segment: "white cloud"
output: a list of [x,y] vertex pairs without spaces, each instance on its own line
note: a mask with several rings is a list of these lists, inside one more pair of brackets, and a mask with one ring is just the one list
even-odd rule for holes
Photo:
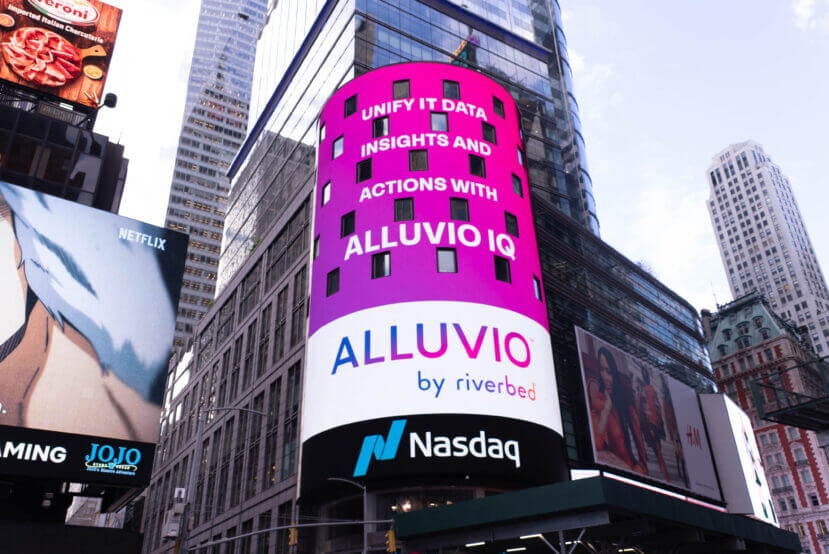
[[821,0],[820,3],[816,0],[794,0],[792,4],[792,8],[795,18],[795,25],[798,29],[805,30],[809,30],[816,29],[829,31],[829,0]]

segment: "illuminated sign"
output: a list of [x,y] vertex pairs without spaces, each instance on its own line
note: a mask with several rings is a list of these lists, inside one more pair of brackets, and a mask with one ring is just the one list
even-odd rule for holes
[[707,437],[695,390],[647,363],[622,351],[590,333],[577,327],[576,332],[595,461],[600,465],[630,473],[646,479],[669,485],[716,500],[721,498]]
[[[79,464],[60,462],[51,475],[58,477],[80,470],[85,480],[127,483],[150,472],[139,469],[152,459],[152,446],[158,438],[160,410],[186,249],[185,235],[0,182],[0,305],[4,306],[0,327],[0,473],[11,473],[10,460],[33,462],[18,466],[24,473],[47,458],[54,466],[56,447],[66,448],[65,454],[85,461]],[[38,433],[39,441],[32,440],[26,432]]]
[[102,96],[121,16],[121,9],[96,0],[0,0],[0,78],[11,84],[49,95],[71,103],[97,108],[102,103]]
[[[331,475],[396,478],[403,482],[412,475],[461,473],[535,483],[554,481],[564,468],[560,415],[538,254],[516,106],[508,92],[482,74],[447,64],[417,63],[384,67],[353,80],[333,95],[321,113],[314,229],[316,255],[312,264],[309,328],[302,420],[303,494]],[[337,443],[354,456],[334,475],[323,445]],[[391,448],[397,436],[393,423],[406,421],[398,447]],[[548,469],[532,461],[545,459]]]

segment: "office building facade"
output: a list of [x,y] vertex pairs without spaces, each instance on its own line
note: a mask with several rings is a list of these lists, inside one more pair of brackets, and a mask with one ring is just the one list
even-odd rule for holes
[[223,225],[230,185],[227,170],[246,134],[256,42],[264,20],[267,0],[246,0],[240,3],[227,0],[202,0],[201,5],[182,123],[164,226],[189,234],[190,239],[175,338],[175,347],[180,350],[192,333],[195,325],[211,304],[215,294]]
[[774,312],[808,330],[809,339],[819,356],[829,355],[829,292],[824,275],[819,265],[789,180],[757,142],[745,141],[728,147],[714,157],[706,173],[710,191],[708,208],[730,289],[734,299],[755,291],[764,294]]
[[[414,60],[463,66],[495,81],[517,104],[527,182],[523,193],[530,198],[540,264],[539,291],[550,327],[565,460],[571,469],[595,467],[583,394],[575,324],[658,367],[699,391],[712,391],[714,387],[698,317],[692,306],[600,240],[557,2],[459,3],[437,0],[395,2],[334,0],[326,2],[279,2],[271,9],[257,56],[269,56],[281,72],[275,77],[263,69],[255,80],[268,92],[254,94],[260,115],[231,170],[233,183],[220,270],[221,291],[196,330],[192,348],[170,366],[159,447],[145,514],[147,553],[167,549],[162,528],[175,488],[187,486],[191,457],[199,450],[188,543],[209,553],[217,541],[232,539],[243,551],[288,552],[288,526],[300,518],[361,519],[364,498],[355,486],[341,482],[316,500],[297,505],[301,399],[306,367],[310,280],[315,241],[311,223],[319,205],[314,195],[318,156],[327,156],[335,136],[320,136],[319,111],[337,89],[375,68]],[[370,491],[365,498],[368,519],[384,519],[396,512],[447,504],[511,487],[449,482],[427,488],[412,482]],[[355,551],[361,549],[361,526],[341,526],[300,533],[301,551]],[[372,524],[366,538],[373,549],[382,548],[384,527]],[[201,433],[197,433],[199,413],[207,416]],[[355,285],[340,279],[342,289]]]
[[[815,360],[815,352],[793,325],[776,314],[760,293],[751,293],[720,307],[716,313],[703,312],[703,321],[706,328],[712,362],[718,387],[750,415],[780,526],[798,534],[805,553],[822,554],[829,551],[829,463],[815,432],[760,419],[751,386],[753,382],[761,380],[774,383],[786,383],[786,389],[812,397],[819,394],[819,377],[807,363]],[[760,389],[764,403],[773,403],[775,398],[773,391]]]

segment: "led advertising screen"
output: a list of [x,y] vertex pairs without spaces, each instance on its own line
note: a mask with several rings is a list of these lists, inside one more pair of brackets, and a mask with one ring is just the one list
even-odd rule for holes
[[721,482],[728,512],[749,515],[773,525],[779,526],[765,473],[761,462],[761,458],[749,416],[725,394],[701,394],[700,401],[708,428],[718,430],[711,435],[711,445],[719,473],[723,478]]
[[57,97],[67,102],[95,108],[100,105],[121,16],[121,9],[96,0],[0,0],[0,78],[12,84]]
[[0,181],[0,291],[3,316],[0,320],[0,474],[16,473],[70,478],[74,480],[131,484],[150,472],[154,442],[158,439],[160,409],[188,238],[184,235],[9,184]]
[[577,326],[576,333],[586,399],[590,417],[590,428],[595,461],[601,465],[685,490],[715,500],[722,500],[696,391],[647,363],[624,352]]
[[361,76],[335,92],[321,113],[315,212],[308,351],[301,426],[303,495],[333,477],[405,481],[415,475],[468,476],[472,482],[499,479],[530,483],[550,482],[565,473],[559,408],[540,269],[516,107],[508,92],[482,74],[446,64],[417,63],[389,66]]

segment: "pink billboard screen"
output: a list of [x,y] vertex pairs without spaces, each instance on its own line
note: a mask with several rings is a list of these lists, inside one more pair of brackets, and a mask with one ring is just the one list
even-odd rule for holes
[[[369,422],[381,422],[374,432],[385,433],[391,419],[409,418],[400,449],[412,454],[414,420],[429,428],[426,418],[461,414],[481,417],[497,428],[499,419],[521,422],[555,437],[549,444],[560,445],[561,424],[538,254],[516,106],[506,89],[479,73],[448,64],[420,63],[384,67],[353,80],[333,95],[321,113],[315,212],[308,357],[303,401],[304,485],[315,439],[352,428],[359,443]],[[526,462],[521,469],[503,457],[510,471],[528,472]],[[424,471],[415,463],[400,472]],[[489,437],[507,443],[510,436]]]

